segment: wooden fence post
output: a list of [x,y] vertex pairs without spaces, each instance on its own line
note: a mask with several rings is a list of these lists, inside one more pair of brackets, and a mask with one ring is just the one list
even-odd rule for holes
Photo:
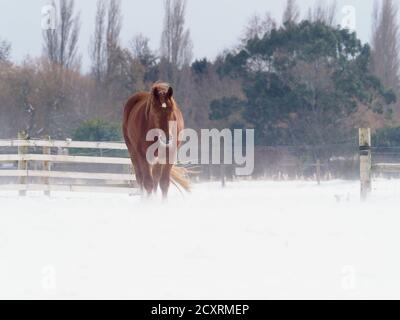
[[317,159],[316,168],[316,176],[318,185],[322,184],[321,183],[321,163],[320,159]]
[[371,154],[371,132],[370,128],[359,128],[359,139],[360,161],[360,173],[361,195],[361,200],[366,200],[372,189],[371,178],[372,161]]
[[226,169],[225,164],[220,164],[220,174],[221,184],[222,188],[225,188],[226,186]]
[[[23,170],[27,172],[28,168],[28,164],[26,160],[20,159],[18,161],[18,170]],[[24,146],[19,146],[18,149],[18,155],[22,156],[26,154],[27,154],[28,148]],[[22,185],[27,186],[27,175],[25,175],[19,177],[19,184]],[[24,131],[18,133],[18,140],[25,140],[27,139],[27,135]],[[19,195],[22,196],[26,196],[26,189],[19,191]]]
[[[48,189],[44,191],[45,196],[50,196],[50,178],[48,177],[44,177],[43,180],[44,184],[48,187]],[[46,171],[50,172],[51,170],[51,163],[48,161],[44,161],[43,164],[43,171]],[[51,148],[49,147],[43,147],[43,154],[46,155],[51,155]],[[50,141],[50,136],[48,136],[44,138],[47,140]]]

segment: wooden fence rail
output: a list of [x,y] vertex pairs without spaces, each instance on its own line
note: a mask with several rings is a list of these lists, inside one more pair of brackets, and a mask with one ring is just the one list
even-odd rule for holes
[[0,170],[0,177],[32,177],[53,178],[76,179],[95,180],[122,181],[135,181],[134,175],[124,174],[97,173],[73,172],[49,171],[21,170]]
[[42,162],[46,161],[58,163],[80,163],[103,164],[112,164],[127,165],[131,164],[131,160],[127,158],[107,157],[81,156],[54,155],[27,154],[12,154],[10,155],[0,155],[0,162],[28,161],[37,161]]
[[[9,184],[0,184],[0,190],[14,190],[19,191],[20,195],[26,195],[26,191],[44,191],[47,196],[52,191],[102,192],[112,192],[133,194],[137,193],[137,189],[134,189],[135,175],[128,173],[133,171],[130,158],[114,157],[92,156],[80,156],[60,154],[52,154],[52,148],[67,150],[71,148],[78,149],[90,149],[127,150],[125,143],[103,142],[65,141],[45,139],[47,140],[26,140],[24,134],[20,133],[18,139],[14,140],[0,140],[0,147],[5,148],[17,148],[17,153],[0,154],[0,163],[18,163],[18,169],[0,169],[0,177],[10,177],[18,178],[18,183]],[[124,173],[88,172],[72,171],[59,171],[52,170],[52,164],[56,163],[71,164],[103,164],[119,166],[125,166]],[[37,170],[30,168],[29,164],[34,162],[42,162],[41,169]],[[42,154],[29,153],[29,148],[42,148]],[[30,178],[40,178],[42,183],[32,183]],[[96,185],[87,185],[91,181],[96,181]]]
[[90,142],[78,141],[48,140],[25,140],[21,139],[11,140],[0,140],[0,147],[39,147],[62,148],[72,148],[95,149],[100,149],[123,150],[127,150],[127,146],[123,143],[107,142]]

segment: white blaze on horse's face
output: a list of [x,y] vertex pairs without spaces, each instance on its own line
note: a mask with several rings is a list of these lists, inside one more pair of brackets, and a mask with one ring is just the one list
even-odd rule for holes
[[163,109],[167,108],[167,104],[165,102],[162,104],[162,108],[165,108]]

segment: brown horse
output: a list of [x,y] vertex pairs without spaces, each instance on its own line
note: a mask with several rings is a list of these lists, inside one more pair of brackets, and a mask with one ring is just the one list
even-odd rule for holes
[[[183,116],[178,106],[173,97],[173,89],[168,84],[162,83],[157,83],[152,86],[151,92],[141,92],[130,97],[125,106],[123,121],[123,133],[135,171],[137,183],[141,189],[146,191],[148,195],[155,193],[160,185],[164,199],[167,196],[171,180],[175,185],[177,184],[187,191],[189,190],[189,183],[185,176],[184,170],[175,166],[167,155],[166,163],[150,163],[146,157],[148,149],[157,142],[165,147],[167,151],[171,148],[177,151],[180,145],[177,137],[170,139],[171,134],[170,129],[170,120],[176,123],[176,129],[177,136],[184,128],[184,121]],[[162,141],[161,136],[156,137],[154,141],[146,141],[146,136],[151,129],[157,129],[165,134],[166,141]]]

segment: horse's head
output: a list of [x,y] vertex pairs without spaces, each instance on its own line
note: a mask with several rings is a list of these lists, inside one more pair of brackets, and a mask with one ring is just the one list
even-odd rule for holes
[[165,134],[167,140],[165,141],[167,145],[170,141],[171,132],[170,134],[169,122],[174,111],[176,107],[175,102],[173,98],[173,89],[169,84],[163,83],[157,83],[153,85],[151,92],[151,107],[150,111],[154,127],[162,130]]
[[151,93],[152,94],[153,106],[154,110],[155,108],[155,112],[163,112],[160,114],[167,114],[172,112],[174,107],[173,94],[174,93],[172,87],[165,83],[157,83],[153,85]]

